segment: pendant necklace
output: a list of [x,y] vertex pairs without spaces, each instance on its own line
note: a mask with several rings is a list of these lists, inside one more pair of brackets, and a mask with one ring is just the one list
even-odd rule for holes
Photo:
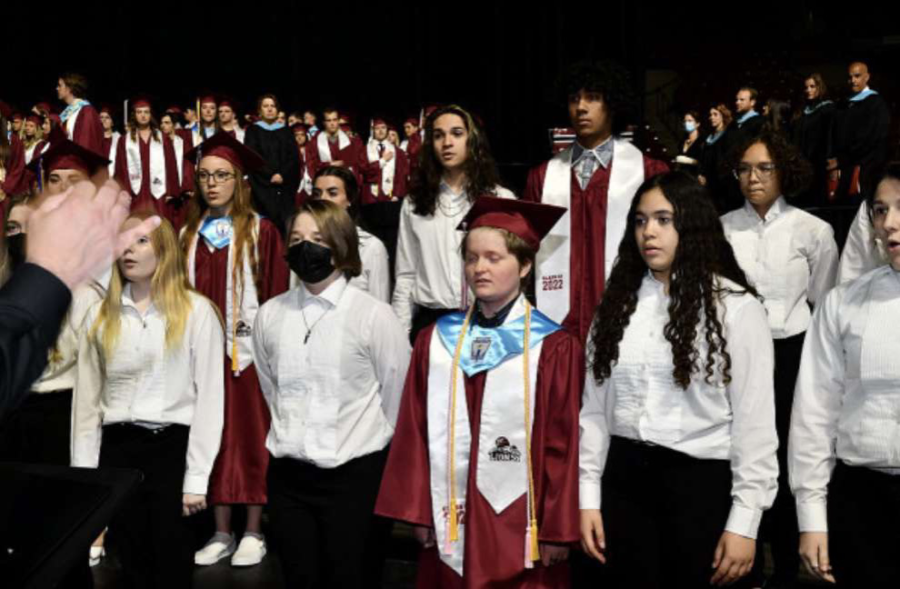
[[304,345],[307,344],[312,332],[315,327],[325,316],[330,309],[326,309],[326,311],[310,326],[307,321],[304,310],[301,306],[301,315],[303,319],[307,331],[304,337],[303,342]]

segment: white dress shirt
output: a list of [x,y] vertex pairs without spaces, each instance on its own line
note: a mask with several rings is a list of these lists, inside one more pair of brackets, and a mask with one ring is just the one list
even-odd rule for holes
[[826,222],[802,210],[787,204],[783,196],[778,198],[763,220],[747,201],[742,208],[726,214],[721,219],[725,234],[742,269],[764,300],[770,328],[775,339],[783,339],[802,333],[807,329],[811,316],[809,304],[819,302],[835,284],[839,254],[831,226]]
[[[637,305],[619,345],[619,358],[609,378],[599,386],[588,371],[580,420],[580,509],[599,509],[601,505],[601,481],[612,435],[664,446],[696,458],[729,460],[731,464],[733,504],[725,529],[749,538],[755,538],[763,510],[772,505],[777,489],[778,466],[776,452],[778,442],[775,427],[773,376],[774,360],[773,342],[762,304],[749,294],[721,294],[716,308],[731,359],[731,382],[727,384],[707,384],[704,377],[707,348],[702,322],[698,328],[697,347],[701,369],[685,391],[674,382],[671,344],[664,337],[663,329],[669,321],[668,306],[670,301],[663,285],[648,274],[639,289]],[[740,291],[740,287],[720,278],[721,285]],[[716,369],[712,382],[721,383],[721,373]]]
[[843,284],[854,280],[876,268],[888,262],[876,238],[872,222],[869,216],[867,202],[863,201],[850,228],[841,254],[838,272],[837,284]]
[[790,432],[788,462],[791,488],[796,498],[800,532],[827,532],[827,487],[837,458],[851,466],[862,466],[893,474],[900,474],[900,339],[896,336],[900,321],[900,274],[887,264],[854,281],[835,288],[817,309],[805,340],[795,393]]
[[198,294],[190,292],[192,308],[181,340],[174,349],[165,350],[166,318],[152,303],[143,316],[135,307],[129,284],[123,289],[120,333],[112,358],[105,357],[101,345],[89,336],[102,303],[95,304],[88,312],[80,338],[77,381],[73,403],[72,466],[94,468],[98,466],[102,437],[102,426],[117,423],[133,423],[145,426],[179,424],[190,427],[183,493],[206,495],[210,474],[219,449],[224,419],[224,334],[221,321],[211,302]]
[[75,388],[77,371],[76,364],[78,349],[78,342],[85,317],[90,307],[102,299],[105,293],[103,288],[99,284],[93,282],[82,285],[74,290],[72,296],[72,302],[57,339],[54,351],[41,377],[31,385],[31,393],[44,393]]
[[271,425],[266,444],[272,456],[295,458],[323,468],[335,468],[353,459],[384,449],[393,435],[411,352],[407,334],[387,304],[356,288],[349,288],[345,277],[340,277],[318,295],[312,295],[303,284],[268,301],[260,308],[253,333],[254,357],[259,379],[271,413]]
[[[410,332],[415,305],[438,309],[459,309],[464,307],[464,288],[465,282],[461,246],[464,233],[456,229],[472,206],[465,191],[456,194],[442,181],[434,215],[422,216],[414,213],[413,199],[408,197],[403,200],[400,217],[395,268],[395,287],[393,297],[393,309],[406,331]],[[503,198],[516,198],[508,189],[496,186],[497,196]],[[465,286],[465,294],[470,301],[475,299]]]

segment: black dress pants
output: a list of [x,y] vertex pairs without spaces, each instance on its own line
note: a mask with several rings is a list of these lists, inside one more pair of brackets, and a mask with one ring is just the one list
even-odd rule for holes
[[125,467],[140,470],[145,478],[109,525],[108,541],[112,549],[118,554],[126,581],[125,586],[132,588],[180,589],[191,586],[194,563],[194,536],[188,518],[182,517],[182,502],[189,428],[182,425],[171,425],[162,429],[154,430],[131,424],[114,424],[103,427],[100,467]]
[[774,570],[771,582],[779,587],[788,587],[796,580],[800,565],[798,524],[795,499],[791,493],[788,476],[787,451],[795,385],[799,368],[805,332],[787,338],[774,340],[775,361],[774,382],[775,393],[776,427],[779,445],[777,454],[779,468],[778,491],[772,507],[764,513],[760,530],[760,539],[771,544]]
[[380,586],[385,545],[391,528],[391,522],[373,514],[387,455],[387,449],[352,460],[334,469],[322,468],[290,458],[271,458],[268,474],[270,540],[279,557],[285,577],[285,586],[294,589],[329,587],[351,589]]
[[[681,452],[613,436],[602,481],[602,512],[606,537],[609,587],[626,589],[687,588],[709,587],[715,550],[726,524],[732,503],[731,493],[732,475],[729,460],[699,460]],[[747,587],[747,578],[740,580],[730,587]]]
[[838,461],[833,473],[828,489],[828,500],[829,552],[834,576],[839,587],[872,589],[900,587],[900,488],[900,475],[885,474],[868,468],[850,466]]

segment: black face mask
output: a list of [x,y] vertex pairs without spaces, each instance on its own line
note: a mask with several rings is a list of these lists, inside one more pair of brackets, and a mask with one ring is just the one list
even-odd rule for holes
[[332,252],[330,248],[308,241],[303,241],[290,247],[285,258],[291,270],[296,273],[303,282],[313,284],[323,281],[331,275],[335,269],[332,263]]
[[12,270],[14,270],[25,262],[26,249],[25,244],[26,233],[20,233],[18,234],[6,237],[6,243]]

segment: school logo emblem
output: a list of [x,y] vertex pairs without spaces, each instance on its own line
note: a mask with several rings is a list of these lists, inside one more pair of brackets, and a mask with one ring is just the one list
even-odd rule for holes
[[489,458],[491,461],[502,462],[521,462],[521,453],[516,446],[510,444],[507,438],[500,436],[495,443],[495,448],[489,451]]
[[485,358],[490,348],[492,341],[490,337],[478,337],[473,340],[470,353],[470,357],[473,362],[480,362]]
[[237,337],[250,337],[252,334],[252,329],[250,325],[246,323],[242,320],[239,320],[236,327],[235,331]]

